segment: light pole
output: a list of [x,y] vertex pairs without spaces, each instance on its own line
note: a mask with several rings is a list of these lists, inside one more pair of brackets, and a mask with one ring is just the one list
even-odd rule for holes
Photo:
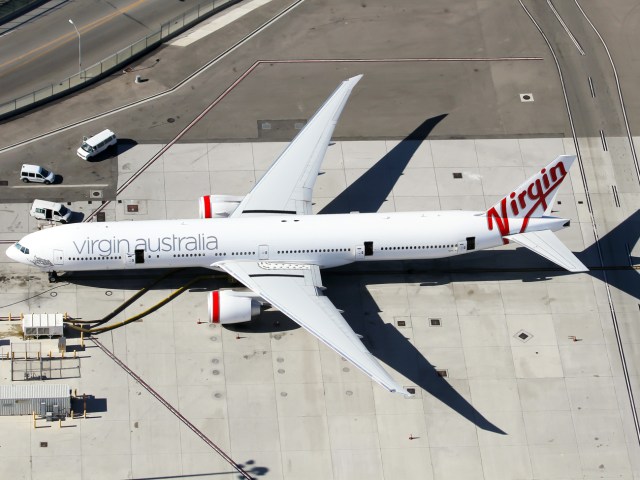
[[79,61],[79,74],[81,80],[82,65],[81,67],[81,35],[73,21],[69,18],[69,23],[73,26],[78,36],[78,41]]

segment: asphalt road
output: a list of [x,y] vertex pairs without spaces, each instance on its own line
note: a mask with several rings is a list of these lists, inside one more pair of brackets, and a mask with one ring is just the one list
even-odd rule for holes
[[81,36],[81,58],[83,69],[90,66],[158,29],[161,24],[197,5],[196,1],[162,0],[97,0],[90,2],[67,2],[11,31],[0,37],[0,103],[4,103],[67,78],[79,71],[79,53],[78,36],[68,19],[72,19]]

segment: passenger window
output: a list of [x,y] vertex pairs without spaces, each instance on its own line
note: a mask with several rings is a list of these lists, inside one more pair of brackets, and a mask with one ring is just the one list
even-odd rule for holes
[[31,178],[34,178],[35,176],[35,174],[34,173],[30,173],[27,175]]

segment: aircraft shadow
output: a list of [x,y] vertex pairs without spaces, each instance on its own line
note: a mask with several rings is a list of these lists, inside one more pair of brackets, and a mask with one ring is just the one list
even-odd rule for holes
[[[376,319],[369,314],[366,342],[369,349],[376,357],[406,377],[414,384],[444,404],[481,429],[504,435],[508,434],[489,421],[477,410],[449,383],[437,373],[436,369],[422,354],[414,345],[410,343],[394,325],[383,322],[379,315],[375,314]],[[366,288],[362,288],[363,300],[364,304],[370,303],[375,305],[375,301],[368,292]]]
[[352,211],[357,211],[362,213],[377,212],[390,194],[398,179],[421,144],[436,126],[441,121],[448,115],[442,114],[426,120],[385,155],[372,167],[318,212],[320,214],[329,214],[348,213]]

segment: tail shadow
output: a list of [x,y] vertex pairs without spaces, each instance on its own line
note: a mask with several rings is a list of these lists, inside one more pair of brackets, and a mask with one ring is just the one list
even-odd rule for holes
[[378,211],[389,195],[403,171],[423,141],[447,114],[442,114],[426,120],[385,155],[372,167],[318,212],[320,214],[330,214],[347,213],[351,211],[366,213]]
[[[638,272],[632,267],[640,263],[640,257],[635,257],[630,254],[640,238],[640,209],[631,215],[583,251],[575,254],[579,259],[590,268],[589,274],[625,293],[640,300],[640,283],[638,279]],[[605,269],[599,268],[601,264],[601,257]]]

